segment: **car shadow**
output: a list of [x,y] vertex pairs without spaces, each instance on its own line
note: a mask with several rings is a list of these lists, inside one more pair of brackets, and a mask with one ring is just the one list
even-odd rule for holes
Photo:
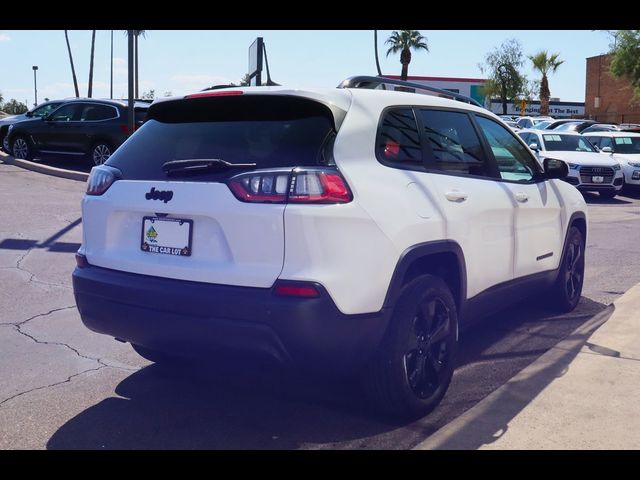
[[596,193],[586,192],[582,192],[584,198],[587,204],[602,204],[621,205],[633,203],[629,200],[622,197],[626,196],[626,194],[619,193],[616,197],[612,198],[607,198],[603,197]]
[[71,157],[67,158],[63,157],[47,156],[48,157],[35,158],[31,160],[32,162],[46,165],[62,169],[89,173],[93,165],[89,163],[89,161],[84,159],[84,157],[77,158]]
[[115,388],[116,397],[107,398],[85,410],[65,423],[52,435],[47,444],[48,449],[303,449],[311,448],[370,449],[406,449],[411,448],[476,404],[593,316],[607,307],[583,297],[577,308],[569,314],[558,316],[538,301],[525,302],[479,322],[465,331],[461,339],[456,371],[449,391],[441,403],[430,415],[412,422],[396,420],[375,415],[362,403],[362,392],[354,379],[328,379],[284,371],[256,359],[245,358],[225,363],[188,368],[151,365],[128,376]]

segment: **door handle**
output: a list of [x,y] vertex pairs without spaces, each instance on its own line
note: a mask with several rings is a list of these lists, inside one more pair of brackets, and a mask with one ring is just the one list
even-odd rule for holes
[[527,202],[529,198],[527,194],[523,192],[517,192],[515,195],[516,200],[521,203],[525,203]]
[[468,194],[464,192],[456,190],[452,190],[445,193],[445,197],[450,201],[455,202],[463,202],[468,198]]

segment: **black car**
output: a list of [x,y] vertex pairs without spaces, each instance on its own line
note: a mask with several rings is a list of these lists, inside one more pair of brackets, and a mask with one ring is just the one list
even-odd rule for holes
[[[126,101],[114,100],[79,99],[68,101],[45,117],[22,121],[9,127],[8,140],[12,154],[17,158],[30,159],[34,157],[67,155],[87,158],[93,165],[99,165],[105,162],[109,157],[130,135],[128,124],[128,105]],[[145,102],[135,102],[134,108],[136,128],[143,123],[149,103]]]
[[0,148],[8,153],[10,153],[7,135],[9,126],[16,123],[33,118],[40,118],[49,114],[65,102],[64,100],[54,100],[45,102],[37,106],[33,109],[23,114],[7,116],[0,119]]

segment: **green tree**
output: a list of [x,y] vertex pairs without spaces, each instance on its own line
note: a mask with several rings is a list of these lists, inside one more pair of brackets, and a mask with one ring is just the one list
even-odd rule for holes
[[27,105],[14,99],[9,100],[11,101],[6,102],[3,106],[4,111],[9,114],[20,114],[24,113],[28,111]]
[[640,30],[619,30],[617,36],[617,41],[611,52],[612,56],[610,71],[615,77],[624,77],[628,78],[634,88],[634,93],[636,98],[640,98]]
[[77,79],[74,66],[72,54],[67,30],[65,30],[65,37],[68,50],[69,57],[71,68],[76,97],[79,97],[79,91]]
[[171,97],[173,95],[172,92],[173,91],[166,91],[165,93],[164,91],[164,96],[167,97]]
[[502,106],[503,114],[507,114],[507,107],[508,103],[515,100],[522,93],[525,82],[525,78],[520,71],[524,63],[522,49],[520,42],[515,39],[509,39],[493,50],[486,55],[484,64],[478,64],[482,73],[487,75],[488,79],[483,88],[483,93],[489,100],[496,97],[500,99]]
[[90,62],[89,78],[88,85],[88,98],[92,98],[93,80],[94,61],[95,41],[96,30],[93,30],[92,33],[91,47]]
[[2,110],[2,107],[4,98],[1,92],[0,93],[0,110]]
[[400,61],[402,65],[401,76],[401,80],[406,81],[408,76],[408,67],[412,59],[411,50],[418,51],[422,49],[428,52],[429,50],[426,38],[421,35],[419,31],[415,30],[402,30],[398,31],[393,31],[391,35],[386,41],[385,43],[390,45],[390,47],[387,51],[386,55],[388,57],[390,53],[396,53],[400,52]]
[[250,76],[247,72],[242,78],[240,82],[239,86],[249,86],[250,84]]
[[540,110],[540,115],[548,115],[549,107],[550,91],[548,81],[548,73],[554,73],[561,64],[564,63],[564,60],[559,60],[559,52],[551,55],[546,51],[541,51],[536,54],[528,57],[531,61],[535,70],[539,71],[542,75],[539,93],[541,105]]
[[[143,93],[141,98],[147,100],[151,100],[155,99],[155,90],[153,89],[149,90],[151,91],[145,92]],[[165,96],[167,96],[166,94]]]

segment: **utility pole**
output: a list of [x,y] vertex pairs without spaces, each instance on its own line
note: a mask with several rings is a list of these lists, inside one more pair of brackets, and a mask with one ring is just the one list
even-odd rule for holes
[[37,106],[38,102],[37,97],[37,84],[36,73],[38,69],[38,66],[33,65],[32,67],[34,74],[34,82],[35,100],[34,107]]
[[113,30],[111,30],[111,60],[110,81],[110,99],[113,99]]
[[133,134],[134,130],[134,35],[133,30],[129,30],[128,33],[128,107],[128,128],[129,134]]

